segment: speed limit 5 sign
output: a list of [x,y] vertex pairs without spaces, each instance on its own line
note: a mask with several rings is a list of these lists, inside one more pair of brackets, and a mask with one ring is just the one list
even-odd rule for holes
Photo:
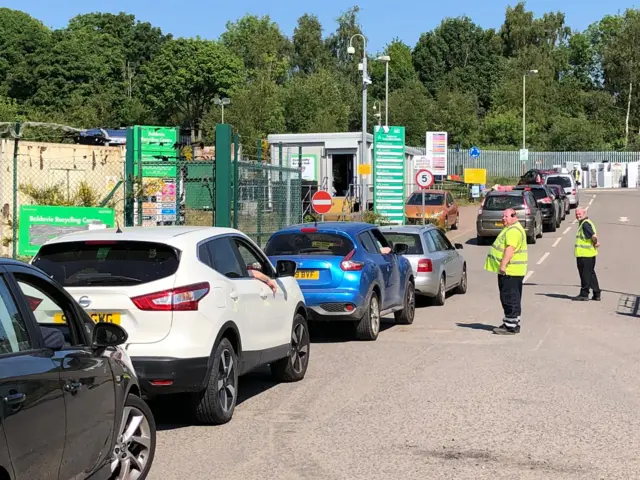
[[434,183],[435,179],[433,174],[429,170],[424,169],[417,171],[416,178],[416,184],[421,188],[425,189],[431,187]]

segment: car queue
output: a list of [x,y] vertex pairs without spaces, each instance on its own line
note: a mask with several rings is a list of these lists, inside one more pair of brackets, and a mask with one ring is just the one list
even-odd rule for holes
[[[212,227],[164,227],[88,230],[65,235],[45,242],[29,265],[7,259],[0,266],[0,298],[6,314],[1,316],[5,344],[0,355],[0,392],[4,398],[3,424],[4,436],[0,436],[0,470],[9,478],[82,478],[145,479],[153,462],[157,430],[147,400],[180,393],[181,410],[190,412],[197,423],[219,425],[231,421],[238,397],[238,377],[261,366],[269,366],[274,379],[281,382],[303,381],[309,364],[311,344],[309,322],[348,322],[358,340],[373,341],[379,337],[382,316],[392,315],[397,324],[411,325],[415,317],[416,295],[431,298],[434,305],[444,305],[448,293],[467,293],[467,271],[461,244],[453,245],[436,224],[379,227],[366,223],[325,222],[291,226],[273,234],[263,250],[241,231]],[[457,207],[448,227],[459,226]],[[99,420],[100,428],[85,428]],[[53,465],[65,465],[58,472]]]

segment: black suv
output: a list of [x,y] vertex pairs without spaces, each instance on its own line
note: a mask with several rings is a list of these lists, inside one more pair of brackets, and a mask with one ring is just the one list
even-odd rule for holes
[[[154,457],[156,438],[155,422],[149,408],[141,398],[138,381],[128,356],[119,346],[127,340],[127,333],[119,325],[94,322],[63,288],[37,268],[18,261],[0,259],[0,394],[1,404],[0,453],[0,478],[39,480],[95,478],[142,479],[148,475]],[[46,318],[52,318],[54,323],[46,323]]]
[[549,232],[555,232],[560,225],[562,220],[562,213],[559,201],[554,193],[545,185],[530,184],[532,185],[519,185],[513,188],[516,190],[523,190],[532,192],[541,211],[543,224]]

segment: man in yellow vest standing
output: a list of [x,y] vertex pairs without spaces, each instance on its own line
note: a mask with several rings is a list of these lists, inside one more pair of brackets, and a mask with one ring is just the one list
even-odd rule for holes
[[527,272],[528,254],[526,232],[518,220],[516,211],[512,209],[506,209],[503,213],[503,229],[490,249],[485,262],[485,270],[498,274],[498,283],[500,298],[504,313],[503,324],[493,330],[495,334],[504,335],[512,335],[520,333],[521,303],[524,278]]
[[574,250],[581,282],[581,287],[580,294],[572,299],[575,301],[589,301],[589,291],[592,290],[593,294],[592,300],[601,301],[601,292],[595,269],[596,259],[600,244],[597,237],[596,227],[593,222],[588,218],[585,210],[581,208],[577,208],[575,212],[576,218],[579,222],[577,230]]

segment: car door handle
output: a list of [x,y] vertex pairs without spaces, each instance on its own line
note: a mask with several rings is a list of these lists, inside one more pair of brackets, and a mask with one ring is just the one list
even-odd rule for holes
[[231,299],[235,301],[237,301],[239,297],[238,293],[234,291],[233,290],[230,294]]
[[4,401],[6,405],[14,406],[18,405],[22,403],[26,400],[26,394],[22,393],[13,393],[4,397]]
[[79,382],[69,382],[64,385],[64,390],[67,392],[74,394],[81,388],[82,384]]

